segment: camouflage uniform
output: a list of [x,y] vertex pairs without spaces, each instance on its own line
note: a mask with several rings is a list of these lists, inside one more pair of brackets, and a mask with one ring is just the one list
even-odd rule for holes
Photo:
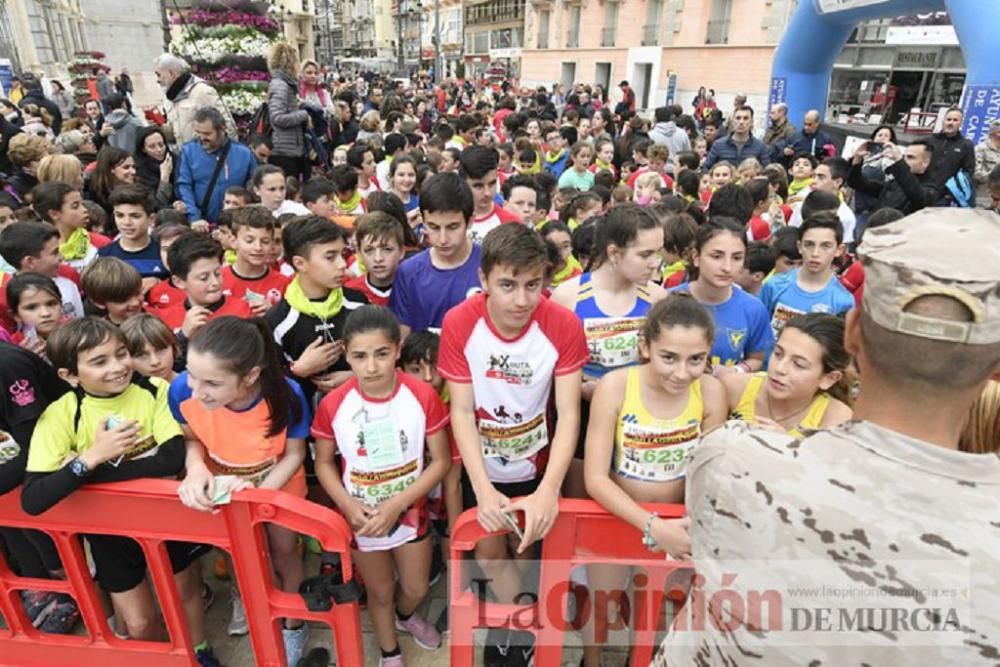
[[[686,503],[691,520],[692,551],[698,574],[685,613],[672,627],[653,663],[656,667],[700,665],[1000,665],[1000,458],[995,454],[969,454],[908,437],[869,422],[853,421],[828,431],[811,432],[801,439],[734,421],[706,437],[694,451],[688,468]],[[930,209],[867,233],[861,250],[866,272],[865,310],[878,326],[910,335],[972,345],[1000,343],[1000,218],[993,213]],[[945,295],[965,303],[974,316],[972,322],[950,322],[906,313],[906,305],[922,295]],[[759,602],[774,590],[781,599],[774,605]]]

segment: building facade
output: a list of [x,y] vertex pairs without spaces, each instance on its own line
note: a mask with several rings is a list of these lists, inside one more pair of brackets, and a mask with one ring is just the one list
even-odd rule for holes
[[[440,48],[442,76],[435,72],[435,77],[440,78],[454,77],[464,70],[463,57],[463,8],[461,0],[423,0],[421,65],[425,71],[431,71],[434,65],[436,39],[440,39]],[[438,29],[435,30],[436,21],[434,12],[438,13],[437,21]]]
[[699,87],[714,88],[719,107],[728,111],[736,94],[745,94],[754,108],[765,109],[767,105],[772,57],[797,0],[529,0],[526,10],[521,84],[526,85],[570,84],[580,82],[602,85],[614,101],[620,98],[618,83],[627,79],[637,94],[637,108],[649,110],[669,100],[688,108]]
[[[525,0],[466,0],[463,13],[465,77],[476,79],[488,78],[494,80],[510,79],[519,80],[522,76],[522,56],[525,44],[526,15],[527,9]],[[544,59],[544,54],[538,53],[538,60]]]
[[68,76],[68,68],[75,52],[101,47],[92,43],[85,22],[85,12],[79,0],[0,0],[0,58],[10,60],[14,72],[30,71],[64,79]]
[[876,125],[886,121],[895,124],[902,123],[907,129],[926,130],[935,124],[938,115],[949,107],[960,103],[966,76],[965,63],[954,28],[945,12],[935,12],[922,15],[872,21],[860,25],[854,32],[835,63],[830,83],[827,118],[846,123],[857,122]]

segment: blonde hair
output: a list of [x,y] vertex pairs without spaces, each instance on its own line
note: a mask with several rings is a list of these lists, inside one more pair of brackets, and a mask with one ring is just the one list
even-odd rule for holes
[[43,137],[24,133],[20,133],[11,138],[8,145],[8,155],[11,162],[18,167],[25,167],[34,162],[39,161],[49,153],[49,141]]
[[300,72],[305,70],[307,66],[312,66],[316,68],[318,73],[320,69],[321,69],[317,61],[312,59],[305,59],[300,63],[299,70]]
[[660,187],[663,182],[662,176],[655,172],[647,172],[640,175],[635,181],[636,189],[647,187],[653,185]]
[[373,110],[366,113],[362,116],[359,124],[361,129],[368,132],[375,132],[379,131],[381,123],[380,115],[378,111]]
[[269,70],[273,73],[278,72],[282,72],[294,77],[298,76],[299,67],[298,54],[296,50],[292,45],[285,41],[280,41],[273,44],[270,49],[267,60]]
[[748,158],[740,162],[736,171],[741,172],[747,169],[754,169],[754,177],[761,175],[763,169],[759,161],[755,158]]
[[79,183],[82,178],[82,166],[79,159],[75,155],[69,154],[46,155],[40,162],[36,175],[39,182],[60,181],[73,185]]
[[959,450],[968,453],[984,454],[997,452],[1000,447],[1000,382],[990,380],[977,399],[970,413],[969,419],[964,428],[959,441]]

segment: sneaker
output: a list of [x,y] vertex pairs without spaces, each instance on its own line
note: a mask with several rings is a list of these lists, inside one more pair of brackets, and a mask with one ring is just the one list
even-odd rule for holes
[[127,632],[121,632],[118,627],[117,617],[114,614],[107,618],[107,625],[116,638],[120,640],[128,640],[130,638]]
[[411,635],[415,643],[427,650],[437,650],[441,645],[441,635],[428,621],[418,614],[414,612],[406,621],[399,620],[398,614],[395,619],[395,625],[398,630],[407,633]]
[[195,651],[196,660],[199,667],[222,667],[222,665],[216,657],[210,647],[204,649]]
[[23,590],[20,594],[25,612],[34,627],[37,628],[43,623],[56,605],[58,601],[55,593],[45,591]]
[[58,592],[47,616],[37,627],[43,632],[55,634],[70,634],[80,618],[80,612],[77,604],[71,596]]
[[232,590],[232,613],[231,618],[227,626],[227,633],[231,636],[242,636],[248,634],[248,625],[243,604],[239,594],[234,587]]
[[306,623],[295,629],[282,628],[282,632],[287,664],[290,665],[297,665],[302,658],[309,633],[309,628]]
[[215,600],[215,593],[211,586],[203,582],[202,596],[203,608],[206,612],[211,607]]
[[390,657],[380,657],[379,663],[379,667],[404,667],[402,655],[398,655]]

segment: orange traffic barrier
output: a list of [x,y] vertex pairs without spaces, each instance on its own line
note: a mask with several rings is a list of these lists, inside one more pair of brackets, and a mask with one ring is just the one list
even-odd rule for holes
[[[351,532],[342,517],[333,511],[284,492],[256,489],[239,492],[215,514],[186,509],[177,498],[177,482],[162,480],[142,480],[84,487],[38,517],[29,516],[21,511],[19,490],[0,497],[0,526],[37,529],[49,534],[54,541],[66,573],[66,580],[18,578],[0,556],[0,610],[7,627],[0,630],[0,665],[99,667],[168,667],[196,665],[165,542],[180,541],[213,545],[229,552],[245,609],[256,664],[261,667],[282,667],[285,663],[280,620],[289,617],[324,623],[332,628],[340,665],[364,665],[360,617],[350,555]],[[140,543],[170,639],[164,643],[117,639],[108,627],[96,589],[89,572],[79,537],[85,534],[125,535]],[[329,577],[308,578],[297,596],[274,587],[265,534],[265,524],[273,524],[317,538],[324,550],[340,554],[344,584]],[[18,598],[21,590],[65,592],[77,601],[87,633],[83,636],[45,634],[33,628]]]
[[[481,600],[475,592],[464,588],[462,568],[453,566],[450,572],[451,667],[472,667],[474,656],[473,634],[476,628],[507,627],[532,633],[535,637],[534,664],[538,667],[556,667],[561,664],[566,631],[571,623],[564,617],[567,598],[571,596],[570,573],[577,567],[595,564],[606,564],[638,568],[644,575],[642,595],[633,596],[636,605],[632,615],[632,666],[649,664],[654,648],[660,610],[667,598],[678,603],[684,600],[684,587],[671,581],[671,575],[683,570],[691,570],[690,566],[667,559],[663,553],[652,552],[643,545],[641,533],[608,512],[593,500],[561,499],[557,521],[542,543],[537,599],[530,604],[501,604]],[[451,534],[451,558],[453,564],[460,564],[466,554],[473,552],[478,541],[497,533],[488,533],[478,523],[475,510],[468,510],[460,516]],[[653,504],[642,503],[645,509],[656,512],[662,518],[681,518],[685,514],[683,505]]]

